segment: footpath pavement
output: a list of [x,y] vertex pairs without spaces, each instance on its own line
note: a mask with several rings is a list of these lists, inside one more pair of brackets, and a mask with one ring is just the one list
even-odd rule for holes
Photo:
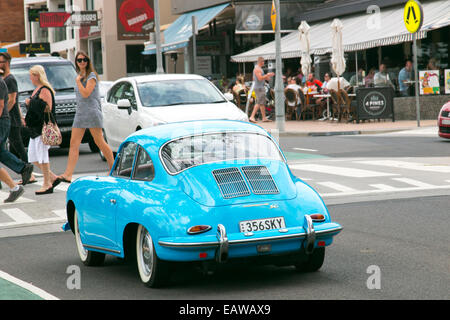
[[[285,121],[285,132],[280,132],[280,136],[310,136],[333,135],[372,134],[418,129],[417,120],[402,120],[398,121],[386,120],[372,120],[358,123],[348,123],[344,121],[340,122],[327,120],[323,121],[317,120],[311,121]],[[258,121],[257,124],[270,132],[277,128],[277,122],[266,122]],[[437,127],[437,120],[420,120],[420,128],[427,127]]]

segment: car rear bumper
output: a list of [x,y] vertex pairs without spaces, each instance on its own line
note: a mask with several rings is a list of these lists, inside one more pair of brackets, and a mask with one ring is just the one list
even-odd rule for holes
[[252,233],[237,233],[227,234],[224,226],[219,224],[217,228],[217,234],[190,237],[166,238],[162,238],[157,242],[160,247],[158,255],[161,259],[176,261],[197,261],[214,259],[219,263],[227,261],[230,258],[242,258],[250,256],[255,256],[263,254],[281,254],[287,252],[297,251],[303,249],[307,254],[312,252],[314,248],[327,246],[332,243],[332,238],[344,229],[337,223],[332,222],[326,223],[314,223],[308,220],[309,216],[305,216],[305,222],[303,226],[274,230],[263,231]]

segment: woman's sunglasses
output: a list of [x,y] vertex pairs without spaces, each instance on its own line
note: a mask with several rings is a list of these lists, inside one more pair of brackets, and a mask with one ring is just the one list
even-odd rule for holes
[[89,62],[89,59],[88,58],[79,58],[76,60],[78,63],[85,62],[87,62],[85,63]]

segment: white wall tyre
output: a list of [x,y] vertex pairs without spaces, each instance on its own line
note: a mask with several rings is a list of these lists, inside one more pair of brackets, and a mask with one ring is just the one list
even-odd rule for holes
[[85,249],[81,241],[81,239],[78,221],[78,214],[75,208],[74,219],[75,235],[77,250],[79,254],[80,258],[84,265],[89,266],[99,266],[103,264],[105,258],[105,254],[97,252],[90,251]]
[[136,250],[137,266],[141,280],[147,287],[156,288],[164,285],[168,282],[170,273],[168,268],[168,264],[160,260],[157,256],[154,247],[153,241],[147,229],[141,225],[139,225],[136,238]]

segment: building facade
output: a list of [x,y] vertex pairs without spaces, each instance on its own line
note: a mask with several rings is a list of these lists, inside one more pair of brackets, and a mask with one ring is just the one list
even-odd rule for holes
[[19,56],[18,48],[17,45],[13,45],[17,42],[24,40],[25,36],[25,30],[23,10],[23,0],[2,0],[0,3],[0,47],[7,46],[5,50],[9,49],[10,53],[14,56]]
[[[136,29],[139,24],[141,17],[145,16],[147,20],[153,19],[153,0],[24,0],[24,7],[22,11],[25,17],[25,21],[29,21],[29,15],[38,11],[45,12],[59,12],[96,11],[98,16],[98,25],[90,27],[81,26],[50,28],[41,28],[38,21],[25,23],[26,34],[25,38],[26,42],[49,42],[52,52],[73,61],[77,50],[83,50],[90,56],[101,79],[111,81],[129,75],[155,72],[156,66],[155,57],[142,55],[144,48],[144,43],[149,37],[148,33]],[[171,13],[171,1],[160,1],[160,22],[163,27],[173,21],[177,17]]]

